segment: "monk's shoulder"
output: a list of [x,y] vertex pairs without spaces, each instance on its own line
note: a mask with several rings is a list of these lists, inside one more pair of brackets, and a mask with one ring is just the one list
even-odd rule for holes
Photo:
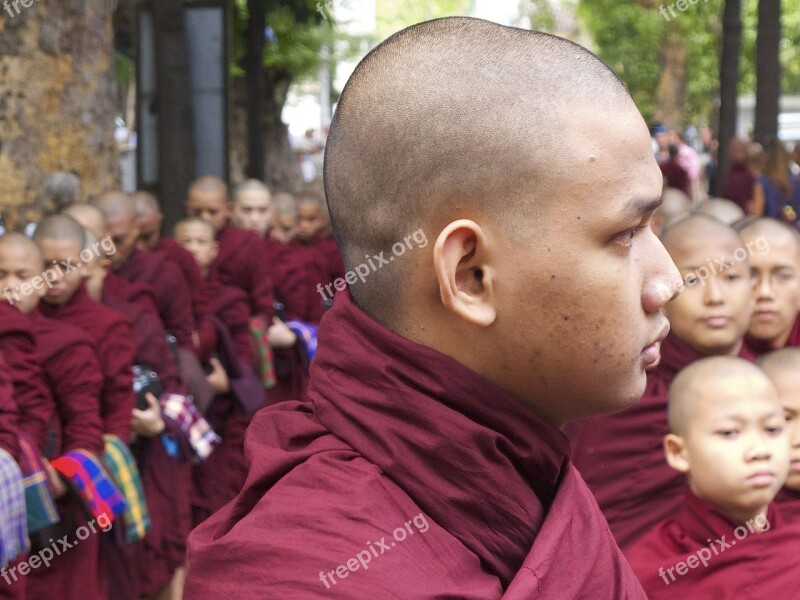
[[36,338],[37,352],[42,360],[45,361],[59,354],[67,352],[81,354],[87,352],[93,353],[93,345],[91,337],[85,332],[72,324],[54,319],[42,317],[33,321],[33,328]]

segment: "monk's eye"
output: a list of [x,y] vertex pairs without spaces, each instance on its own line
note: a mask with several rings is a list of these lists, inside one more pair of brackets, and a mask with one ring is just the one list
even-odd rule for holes
[[738,431],[731,429],[724,429],[716,432],[718,436],[728,439],[733,439],[738,435]]
[[770,434],[773,435],[780,435],[784,430],[784,425],[771,425],[765,427],[765,431]]
[[698,283],[699,279],[698,278],[695,274],[688,274],[684,279],[686,285],[691,286],[692,286]]
[[733,273],[730,273],[725,275],[725,280],[728,281],[735,281],[741,279],[741,276],[737,274]]
[[635,227],[622,232],[615,237],[614,241],[626,247],[631,246],[633,239],[647,227],[645,224],[641,223]]

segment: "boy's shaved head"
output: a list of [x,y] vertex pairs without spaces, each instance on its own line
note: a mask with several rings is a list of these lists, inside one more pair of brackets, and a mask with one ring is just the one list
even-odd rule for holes
[[189,197],[196,193],[211,193],[224,195],[227,198],[228,187],[221,178],[214,176],[202,176],[193,181],[189,188],[188,193]]
[[42,240],[65,241],[76,242],[82,250],[86,245],[86,232],[79,222],[69,215],[63,214],[46,217],[39,222],[32,239],[39,245]]
[[174,234],[177,236],[180,229],[187,226],[198,226],[202,227],[208,231],[213,239],[215,232],[214,227],[206,221],[197,217],[188,217],[179,221],[174,228]]
[[139,217],[153,215],[155,215],[161,212],[158,202],[152,194],[142,191],[138,191],[131,196],[134,203],[136,212]]
[[[419,23],[388,38],[361,61],[344,89],[331,124],[325,152],[324,181],[336,237],[348,268],[391,245],[416,228],[438,228],[459,217],[492,216],[511,232],[523,217],[542,216],[552,189],[574,164],[570,164],[570,124],[583,114],[611,106],[635,108],[626,89],[613,72],[588,50],[561,38],[465,17],[454,17]],[[382,283],[381,273],[351,291],[358,304],[369,313],[384,317],[393,311],[390,304],[403,302],[402,283],[397,279],[409,264],[392,268],[393,286]]]
[[30,255],[34,261],[41,265],[43,264],[42,255],[37,245],[31,239],[20,233],[14,232],[8,232],[0,236],[0,255],[11,248],[23,251],[26,255]]
[[758,358],[757,363],[768,375],[782,371],[794,371],[800,376],[800,348],[794,347],[788,347],[765,354]]
[[712,236],[724,240],[732,240],[741,246],[741,240],[734,229],[727,224],[714,217],[704,214],[696,213],[678,221],[665,229],[661,238],[664,245],[672,255],[673,250],[684,245],[693,243],[703,239],[707,236]]
[[771,245],[784,242],[790,244],[796,249],[798,261],[800,261],[800,231],[785,222],[776,219],[765,217],[761,217],[743,224],[738,230],[743,238],[754,239],[762,236],[768,239]]
[[116,190],[104,192],[92,200],[92,204],[102,211],[107,221],[115,220],[122,217],[133,219],[137,218],[136,207],[131,197],[127,193]]
[[729,200],[721,198],[710,198],[697,207],[696,212],[700,214],[711,216],[727,224],[733,224],[739,221],[745,216],[745,212],[735,203]]
[[93,233],[98,239],[104,235],[106,230],[106,222],[102,211],[94,205],[88,204],[75,204],[61,211],[64,214],[72,217],[87,230]]
[[741,380],[758,381],[768,388],[772,386],[764,371],[754,364],[738,357],[716,356],[701,359],[692,363],[676,376],[669,389],[668,412],[669,427],[672,433],[685,436],[693,416],[701,406],[703,397],[708,395],[710,387],[725,380]]

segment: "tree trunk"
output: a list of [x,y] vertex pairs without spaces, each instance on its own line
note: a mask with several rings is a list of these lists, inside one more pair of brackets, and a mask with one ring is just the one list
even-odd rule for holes
[[724,5],[723,16],[722,48],[720,63],[720,99],[718,141],[718,163],[714,194],[719,194],[730,167],[727,151],[730,140],[735,137],[736,131],[737,106],[739,74],[739,59],[741,47],[741,0],[726,0]]
[[57,2],[37,2],[27,9],[19,5],[19,14],[9,3],[13,16],[0,6],[0,208],[9,225],[21,224],[39,217],[38,200],[44,178],[54,171],[75,171],[80,177],[84,196],[118,185],[119,167],[114,139],[114,96],[112,3],[105,0],[61,0]]
[[266,174],[266,182],[273,189],[294,192],[298,191],[302,185],[299,163],[290,145],[287,126],[281,121],[281,115],[292,79],[289,73],[272,69],[265,69],[267,87],[266,92],[265,115],[265,138],[267,147]]
[[684,109],[687,101],[686,82],[686,73],[687,51],[684,35],[678,24],[672,21],[668,26],[661,50],[659,59],[661,74],[657,89],[657,100],[656,119],[669,127],[682,131],[684,116]]
[[158,120],[158,144],[159,182],[157,191],[165,218],[164,226],[167,231],[184,216],[183,203],[189,186],[194,177],[194,146],[191,85],[187,39],[184,22],[183,0],[158,0],[152,4],[155,29],[156,63],[156,109]]
[[265,87],[263,63],[264,47],[264,33],[266,25],[266,6],[264,0],[248,0],[248,17],[247,50],[244,61],[246,75],[247,97],[247,127],[248,149],[247,166],[245,172],[247,177],[258,179],[263,181],[265,177],[265,144],[263,112]]
[[763,143],[769,139],[778,135],[778,123],[780,88],[780,68],[779,51],[781,32],[781,5],[780,0],[759,0],[758,9],[758,23],[756,47],[756,98],[754,136],[757,142]]

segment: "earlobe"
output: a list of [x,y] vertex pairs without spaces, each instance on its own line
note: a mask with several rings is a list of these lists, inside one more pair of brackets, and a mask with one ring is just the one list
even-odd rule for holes
[[458,220],[447,225],[439,235],[434,246],[433,257],[442,302],[444,306],[469,323],[482,327],[490,326],[496,320],[496,308],[494,298],[494,269],[488,261],[487,239],[481,227],[471,220]]
[[687,473],[689,470],[689,460],[687,455],[685,442],[682,437],[674,434],[667,434],[664,439],[663,446],[667,461],[670,467],[682,473]]

